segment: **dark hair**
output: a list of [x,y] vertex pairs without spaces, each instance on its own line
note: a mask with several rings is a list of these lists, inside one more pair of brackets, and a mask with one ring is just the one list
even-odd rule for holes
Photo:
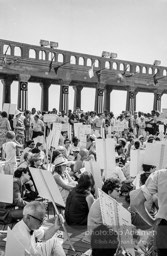
[[76,137],[73,137],[72,142],[75,143],[73,142],[78,142],[80,140]]
[[135,149],[139,149],[140,147],[140,141],[138,140],[137,139],[134,143],[134,145]]
[[120,183],[119,179],[114,178],[110,178],[106,180],[105,181],[102,187],[102,191],[106,193],[107,195],[109,191],[113,192],[114,189],[120,187]]
[[144,172],[150,172],[151,169],[156,168],[156,166],[152,165],[143,164],[142,167]]
[[62,165],[58,165],[60,166],[55,166],[53,173],[55,172],[59,174],[61,177],[62,173]]
[[118,240],[118,234],[108,227],[102,224],[101,224],[93,230],[91,237],[91,244],[92,252],[92,256],[103,256],[101,255],[110,256],[114,256],[116,252],[119,243]]
[[53,151],[52,160],[52,164],[54,162],[55,158],[56,158],[60,155],[62,154],[59,150],[55,150]]
[[16,178],[20,178],[22,175],[22,173],[26,173],[29,172],[28,168],[18,168],[14,173],[14,177]]
[[117,144],[115,147],[115,151],[118,152],[118,150],[123,149],[123,145],[121,144]]
[[3,111],[1,113],[2,118],[3,117],[7,117],[7,112]]
[[84,193],[87,189],[91,187],[92,189],[94,185],[95,184],[94,179],[91,173],[86,171],[83,173],[82,173],[78,181],[78,183],[76,187],[76,191],[80,193]]
[[144,172],[146,173],[142,173],[140,176],[140,179],[141,185],[144,185],[146,181],[150,175],[152,173],[148,172]]
[[36,154],[40,153],[40,150],[36,147],[34,148],[33,148],[31,152],[34,154]]

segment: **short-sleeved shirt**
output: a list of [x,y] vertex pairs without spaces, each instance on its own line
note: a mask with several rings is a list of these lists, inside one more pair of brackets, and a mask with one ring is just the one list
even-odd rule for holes
[[147,199],[157,193],[158,197],[158,203],[159,209],[155,217],[158,218],[167,220],[167,169],[162,169],[156,171],[149,176],[144,186],[141,187],[145,197]]
[[9,141],[3,144],[3,149],[6,155],[6,163],[16,163],[16,148],[17,144],[13,141]]

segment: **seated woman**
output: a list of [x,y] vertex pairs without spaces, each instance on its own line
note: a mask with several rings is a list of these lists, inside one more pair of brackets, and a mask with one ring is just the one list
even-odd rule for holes
[[94,186],[94,180],[92,174],[86,171],[79,177],[78,184],[69,194],[66,203],[65,214],[65,218],[68,225],[87,225],[87,219],[90,207],[94,201],[94,197],[91,193],[91,191]]
[[53,173],[54,178],[58,186],[64,201],[66,204],[66,200],[69,193],[76,185],[78,183],[74,181],[70,176],[66,167],[68,163],[68,161],[61,156],[56,158],[55,157],[54,163],[55,165]]
[[[102,224],[102,216],[100,206],[100,202],[99,198],[96,200],[95,200],[90,209],[88,216],[87,229],[88,227],[89,235],[93,234],[92,233],[92,229],[93,231],[98,225]],[[118,199],[120,195],[121,187],[120,188],[121,183],[120,183],[119,179],[111,178],[105,181],[102,187],[102,191],[109,195],[111,197],[115,199],[115,200],[119,200]]]
[[29,171],[28,168],[19,168],[14,172],[13,185],[13,202],[12,204],[0,202],[0,223],[6,224],[14,222],[18,220],[18,219],[22,219],[23,215],[23,209],[24,207],[27,203],[27,201],[25,201],[27,198],[25,191],[25,183],[29,181],[30,179]]

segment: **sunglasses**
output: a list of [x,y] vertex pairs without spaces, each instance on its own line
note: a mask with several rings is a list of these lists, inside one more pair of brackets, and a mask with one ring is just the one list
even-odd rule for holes
[[45,218],[41,219],[38,218],[29,214],[28,215],[36,220],[37,220],[42,224],[44,222]]

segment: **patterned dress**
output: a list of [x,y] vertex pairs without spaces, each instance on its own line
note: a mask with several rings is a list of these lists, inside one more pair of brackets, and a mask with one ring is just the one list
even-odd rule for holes
[[0,119],[0,148],[2,148],[2,143],[3,145],[6,141],[6,135],[7,131],[11,130],[10,124],[7,118],[5,117],[4,117]]

